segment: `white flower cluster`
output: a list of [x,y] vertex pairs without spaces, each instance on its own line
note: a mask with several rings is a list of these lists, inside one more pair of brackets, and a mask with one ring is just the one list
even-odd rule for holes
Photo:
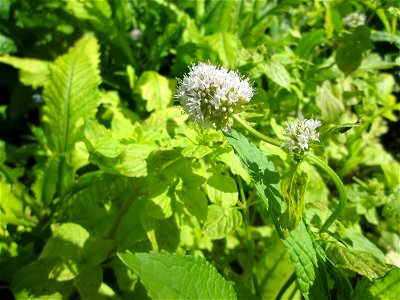
[[309,148],[310,141],[319,141],[319,134],[316,130],[317,127],[321,126],[321,121],[312,119],[304,119],[301,115],[294,123],[290,124],[286,123],[285,134],[288,137],[283,146],[291,151],[299,149],[301,151]]
[[357,27],[365,24],[366,20],[366,15],[359,12],[352,12],[344,18],[343,17],[343,21],[347,26],[352,27]]
[[231,124],[231,116],[236,113],[244,110],[244,105],[250,101],[253,95],[253,90],[248,80],[240,76],[237,72],[228,70],[222,67],[218,67],[208,63],[200,63],[191,65],[189,73],[179,82],[175,97],[180,100],[181,104],[189,115],[190,120],[210,126],[212,123],[224,130],[230,130]]

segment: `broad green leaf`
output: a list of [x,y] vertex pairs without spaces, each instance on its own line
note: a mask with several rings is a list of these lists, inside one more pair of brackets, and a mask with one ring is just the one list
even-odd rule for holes
[[237,208],[233,207],[224,207],[214,204],[209,206],[208,207],[207,218],[204,224],[203,232],[212,239],[221,239],[234,232],[240,227],[243,221],[242,215]]
[[141,223],[146,232],[148,238],[151,244],[153,250],[157,251],[161,249],[173,252],[177,251],[179,245],[180,239],[180,230],[177,223],[176,219],[174,215],[167,219],[160,220],[149,217],[143,213],[140,218]]
[[103,279],[103,270],[99,265],[90,269],[86,270],[82,272],[74,279],[74,283],[80,295],[83,300],[99,299],[99,289],[102,283]]
[[58,281],[50,276],[54,266],[58,264],[60,259],[55,257],[46,257],[48,258],[38,260],[19,269],[12,279],[11,288],[13,295],[17,300],[34,299],[47,299],[51,300],[62,299],[66,299],[70,293],[73,287],[72,281]]
[[344,105],[341,100],[335,94],[333,90],[332,85],[330,81],[325,81],[321,86],[317,87],[316,98],[316,103],[321,112],[322,116],[325,120],[332,121],[337,119],[344,110]]
[[52,151],[60,155],[65,155],[66,152],[72,150],[77,139],[77,131],[83,124],[83,120],[91,117],[95,115],[98,102],[98,86],[101,81],[97,65],[99,61],[99,56],[97,40],[94,36],[86,35],[81,39],[70,49],[68,53],[58,58],[50,68],[51,74],[44,90],[44,95],[45,103],[43,120],[45,124],[45,131],[49,142],[49,146]]
[[224,207],[231,207],[236,205],[238,198],[238,192],[235,180],[231,177],[227,175],[216,174],[210,177],[207,181],[206,189],[208,197],[212,203],[216,203]]
[[233,174],[241,176],[242,179],[248,184],[249,184],[251,180],[249,175],[245,168],[243,167],[239,158],[235,155],[234,151],[230,150],[229,152],[224,152],[220,154],[216,157],[216,159],[226,164],[230,169]]
[[88,269],[100,265],[107,258],[111,251],[115,246],[113,241],[109,239],[100,238],[96,239],[91,237],[89,237],[86,241],[83,247],[78,251],[78,255],[77,257],[81,268]]
[[153,146],[138,144],[130,144],[125,146],[121,154],[119,162],[115,167],[115,169],[119,174],[130,177],[139,177],[147,175],[147,165],[146,160],[149,156],[150,152],[154,150]]
[[212,148],[209,147],[205,145],[201,145],[191,144],[187,146],[182,150],[182,155],[185,157],[191,157],[199,159],[202,158],[213,151]]
[[358,283],[351,298],[353,300],[361,300],[370,299],[379,300],[394,299],[398,299],[399,294],[400,278],[400,269],[396,268],[388,272],[384,277],[370,281],[368,279],[364,278]]
[[282,87],[288,90],[290,90],[290,83],[291,79],[289,74],[283,65],[273,60],[268,60],[263,63],[264,74],[270,79],[277,84]]
[[283,232],[286,237],[289,233],[289,232],[297,228],[302,218],[304,206],[304,195],[307,185],[308,178],[307,173],[303,172],[297,165],[294,169],[288,172],[282,176],[281,183],[281,188],[284,199],[286,203],[286,209],[285,213],[281,216],[280,223]]
[[49,69],[51,65],[51,63],[47,61],[35,59],[14,57],[12,56],[6,55],[0,57],[0,63],[8,64],[20,70],[20,79],[23,84],[35,88],[45,85],[48,79],[50,73]]
[[191,256],[180,256],[163,251],[162,252],[138,253],[134,254],[130,253],[118,253],[119,258],[130,268],[138,274],[141,281],[144,285],[149,295],[153,299],[237,299],[233,288],[217,271],[212,265],[202,258]]
[[280,180],[279,175],[275,170],[273,163],[266,158],[258,149],[255,145],[251,143],[241,134],[232,129],[231,134],[227,135],[227,139],[241,160],[243,165],[250,175],[254,183],[258,193],[262,200],[264,205],[268,210],[269,206],[275,217],[280,216],[284,209],[283,199],[280,190],[279,182]]
[[305,34],[304,34],[302,38],[298,44],[296,51],[295,51],[297,55],[304,59],[309,59],[310,56],[312,52],[315,47],[322,44],[325,40],[325,30],[321,29],[317,29],[317,30],[310,31]]
[[127,212],[124,216],[117,230],[116,235],[116,240],[117,246],[119,251],[123,251],[127,249],[131,249],[136,244],[147,240],[146,233],[140,221],[140,217],[147,199],[137,197],[139,198],[134,199],[133,203]]
[[87,173],[80,177],[79,181],[74,186],[73,193],[65,205],[64,213],[69,222],[73,222],[82,226],[89,232],[91,237],[98,237],[107,235],[115,219],[121,208],[122,203],[126,201],[131,195],[132,191],[130,179],[124,176],[118,175],[107,174],[101,171]]
[[241,43],[238,37],[230,33],[221,31],[205,38],[205,41],[209,44],[210,48],[217,52],[224,66],[230,67],[232,68],[236,66],[238,53],[241,47]]
[[8,54],[16,52],[17,50],[16,46],[13,40],[10,38],[0,33],[0,55]]
[[84,228],[77,224],[71,223],[65,223],[63,224],[53,224],[51,227],[53,235],[47,242],[42,251],[40,257],[42,259],[48,257],[59,257],[66,261],[68,260],[77,262],[78,254],[78,250],[82,248],[89,236],[89,234]]
[[370,29],[366,26],[358,26],[351,35],[346,34],[340,39],[338,48],[336,54],[335,59],[338,66],[341,71],[347,75],[355,71],[361,65],[363,52],[374,47],[370,39]]
[[146,110],[149,112],[154,111],[152,110],[159,111],[165,109],[170,105],[172,97],[172,93],[168,79],[156,72],[152,71],[144,71],[140,77],[137,82],[136,88],[143,99],[147,101],[146,106]]
[[371,280],[382,276],[392,269],[385,265],[372,255],[366,252],[357,251],[351,250],[342,246],[333,244],[329,246],[326,252],[328,257],[330,258],[337,267],[348,269],[353,271],[359,274],[367,277]]
[[180,191],[176,191],[176,194],[179,200],[183,202],[185,208],[190,214],[195,216],[199,221],[203,221],[206,219],[207,215],[208,206],[207,205],[208,202],[204,192],[196,188],[192,189],[183,189]]

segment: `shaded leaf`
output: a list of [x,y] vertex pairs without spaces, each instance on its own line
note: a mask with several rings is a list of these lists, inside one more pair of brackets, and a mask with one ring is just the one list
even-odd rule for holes
[[206,188],[207,194],[211,202],[219,204],[225,207],[231,207],[236,205],[238,198],[238,192],[235,180],[227,175],[216,174],[208,178]]

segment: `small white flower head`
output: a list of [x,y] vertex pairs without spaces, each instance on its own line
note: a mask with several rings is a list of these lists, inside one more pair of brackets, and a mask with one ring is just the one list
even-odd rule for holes
[[189,115],[189,120],[208,126],[215,125],[225,131],[229,131],[232,124],[231,116],[243,110],[244,105],[250,101],[253,95],[253,89],[247,78],[244,78],[235,71],[230,71],[222,67],[215,66],[209,63],[200,63],[191,65],[189,73],[184,76],[179,82],[175,96]]
[[366,15],[359,12],[353,12],[349,14],[344,18],[343,17],[343,22],[348,26],[352,28],[354,28],[365,24],[366,20]]
[[303,151],[309,148],[309,143],[312,141],[319,141],[319,134],[316,130],[316,128],[322,125],[321,121],[312,119],[305,119],[301,114],[298,119],[293,122],[292,124],[286,123],[285,134],[288,138],[283,145],[283,147],[288,149],[292,151]]
[[133,41],[135,41],[142,40],[143,36],[143,34],[142,30],[138,29],[132,29],[130,33],[130,36]]

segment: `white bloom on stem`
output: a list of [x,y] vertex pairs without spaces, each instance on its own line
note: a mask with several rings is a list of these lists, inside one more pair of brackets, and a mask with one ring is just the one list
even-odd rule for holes
[[292,124],[286,123],[285,134],[288,137],[283,146],[283,147],[288,149],[292,151],[298,149],[302,151],[308,149],[311,141],[319,141],[319,134],[316,130],[316,128],[322,125],[321,121],[312,119],[305,119],[300,115],[298,119],[293,122]]
[[224,130],[230,130],[231,126],[231,116],[243,110],[243,105],[249,102],[253,95],[253,89],[247,78],[244,78],[235,71],[230,70],[207,63],[200,63],[191,65],[189,74],[184,75],[183,79],[179,81],[175,97],[179,100],[181,104],[189,115],[189,120],[209,126],[213,124]]
[[359,12],[353,12],[349,14],[344,18],[343,17],[343,21],[347,26],[352,27],[354,28],[365,24],[366,20],[366,15]]

